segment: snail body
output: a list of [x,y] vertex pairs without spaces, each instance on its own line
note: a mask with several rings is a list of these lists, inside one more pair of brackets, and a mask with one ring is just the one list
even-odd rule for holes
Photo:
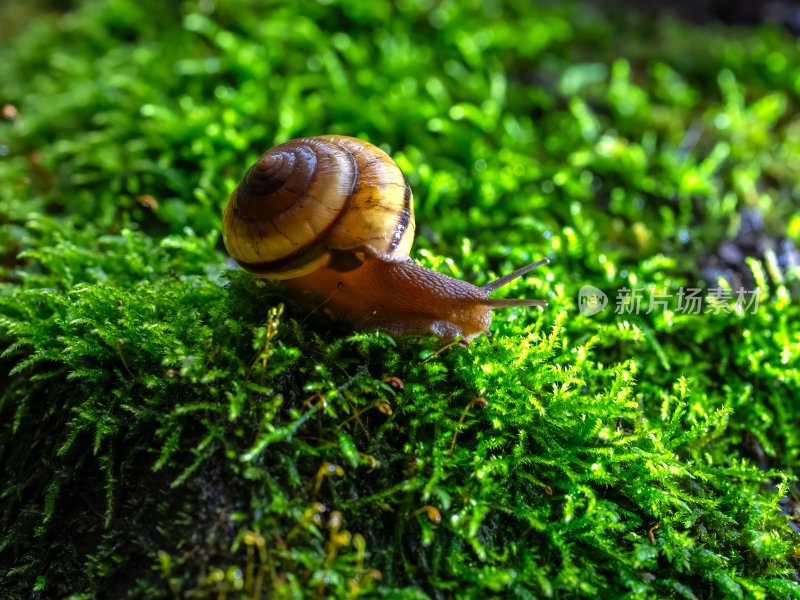
[[481,288],[417,265],[408,257],[415,229],[412,193],[400,169],[386,153],[368,142],[349,137],[330,135],[297,139],[271,148],[250,168],[232,194],[223,213],[223,240],[231,256],[243,267],[264,278],[284,280],[287,288],[302,299],[321,305],[330,316],[349,321],[357,328],[382,330],[394,335],[433,333],[448,340],[460,336],[467,340],[489,331],[492,309],[509,306],[543,306],[544,301],[492,299],[488,295],[508,282],[547,262],[547,259],[526,266]]

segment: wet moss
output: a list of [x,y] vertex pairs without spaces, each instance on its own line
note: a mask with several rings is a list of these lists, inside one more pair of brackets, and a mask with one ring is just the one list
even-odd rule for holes
[[[796,483],[800,391],[796,245],[800,240],[798,220],[798,49],[796,40],[778,29],[700,28],[668,20],[620,25],[592,7],[506,2],[159,3],[107,0],[83,2],[61,14],[38,14],[0,51],[2,267],[0,326],[4,378],[0,386],[0,567],[0,589],[7,597],[339,597],[552,596],[797,597],[798,589]],[[549,299],[547,309],[497,312],[492,335],[465,347],[352,330],[293,304],[277,284],[263,282],[229,264],[219,239],[220,207],[247,166],[275,142],[319,132],[365,136],[393,153],[414,189],[419,230],[412,256],[426,265],[480,284],[544,255],[554,262],[514,285],[506,294]],[[608,308],[592,317],[580,313],[579,292],[589,284],[609,294]],[[700,289],[708,312],[679,311],[677,290]],[[736,308],[739,284],[762,291],[757,308]],[[641,289],[645,309],[629,311],[622,289]],[[647,312],[651,293],[670,297]]]

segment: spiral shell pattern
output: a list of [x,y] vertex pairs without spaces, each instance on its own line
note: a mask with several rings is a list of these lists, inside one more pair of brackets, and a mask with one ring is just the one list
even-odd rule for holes
[[332,256],[338,252],[358,253],[392,262],[406,261],[413,239],[415,226],[411,191],[400,169],[388,155],[372,144],[352,137],[327,135],[293,140],[274,147],[261,156],[248,171],[229,199],[223,215],[223,239],[230,255],[245,268],[270,279],[287,279],[304,275],[330,264]]

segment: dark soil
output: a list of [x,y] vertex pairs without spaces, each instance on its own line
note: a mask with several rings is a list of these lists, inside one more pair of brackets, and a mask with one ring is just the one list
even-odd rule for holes
[[779,24],[796,34],[800,34],[800,0],[641,0],[634,2],[623,0],[588,0],[588,3],[613,10],[619,10],[621,14],[630,13],[631,9],[654,15],[668,13],[697,24],[707,24],[715,22],[737,25],[754,25],[764,22],[770,22]]
[[733,239],[722,242],[713,252],[701,259],[700,264],[702,275],[712,287],[719,276],[728,281],[734,291],[743,288],[751,291],[756,285],[752,272],[746,261],[746,257],[754,257],[763,261],[765,254],[771,251],[775,254],[780,271],[785,275],[789,270],[800,265],[800,249],[787,237],[770,235],[765,229],[763,216],[755,209],[745,208],[740,211],[740,225],[737,234]]

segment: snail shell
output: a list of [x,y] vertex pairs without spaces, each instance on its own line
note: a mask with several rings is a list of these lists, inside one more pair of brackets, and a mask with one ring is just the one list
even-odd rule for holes
[[495,300],[488,297],[495,289],[549,261],[543,260],[521,268],[481,288],[422,267],[408,257],[415,230],[412,193],[400,169],[388,155],[374,145],[352,137],[327,135],[297,139],[274,147],[260,157],[233,192],[223,214],[223,240],[231,256],[246,269],[268,279],[284,280],[289,291],[323,306],[330,315],[352,322],[356,327],[380,329],[395,335],[433,333],[444,338],[463,337],[466,341],[489,330],[492,308],[512,306],[544,306],[543,300]]
[[399,168],[387,154],[372,144],[350,137],[328,135],[293,140],[271,148],[248,170],[225,209],[223,220],[224,242],[229,252],[244,268],[270,279],[290,279],[313,272],[346,253],[364,252],[367,256],[391,262],[406,260],[413,241],[415,227],[412,192]]

